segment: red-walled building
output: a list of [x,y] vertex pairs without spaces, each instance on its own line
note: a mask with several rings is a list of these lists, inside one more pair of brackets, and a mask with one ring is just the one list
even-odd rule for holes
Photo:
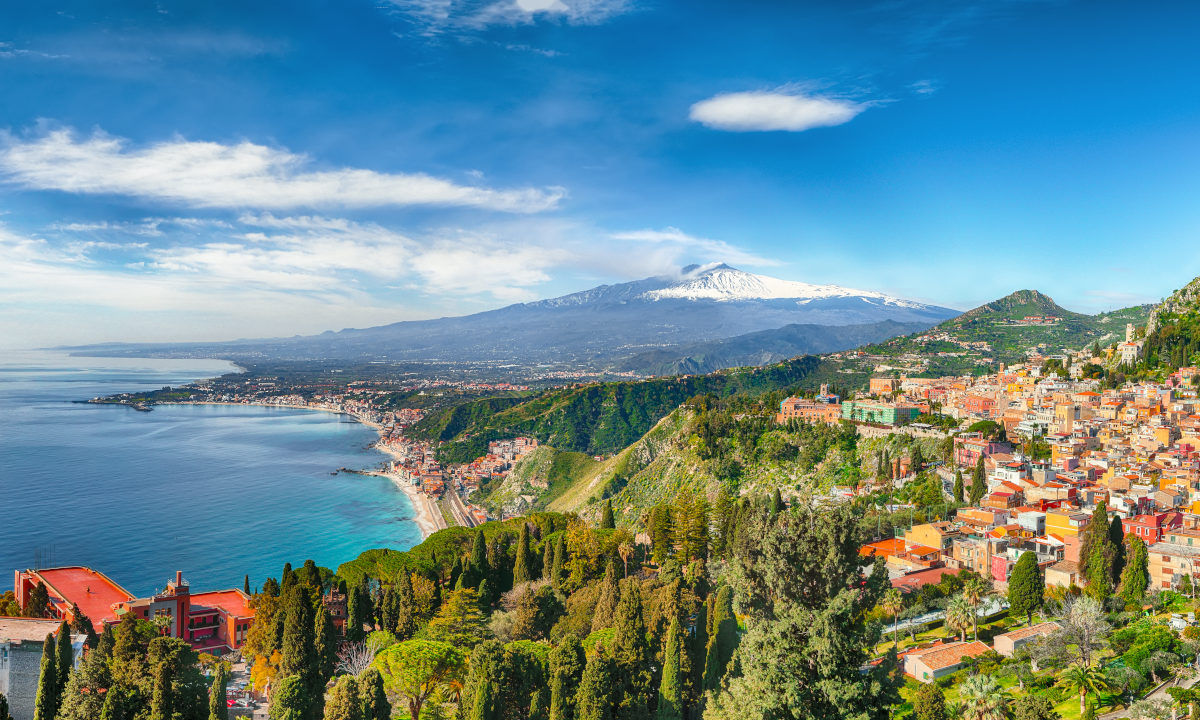
[[45,585],[50,601],[50,611],[55,618],[72,621],[75,607],[90,619],[98,631],[106,624],[115,624],[130,614],[140,619],[161,621],[166,634],[188,641],[197,651],[218,654],[239,649],[243,644],[254,617],[254,611],[249,605],[249,596],[237,589],[191,594],[189,585],[180,572],[160,591],[149,597],[138,599],[101,573],[83,566],[38,570],[16,571],[14,583],[18,604],[24,608],[34,585]]

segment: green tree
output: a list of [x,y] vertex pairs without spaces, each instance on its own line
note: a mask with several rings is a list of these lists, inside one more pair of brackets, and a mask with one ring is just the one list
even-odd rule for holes
[[0,693],[0,720],[13,720],[12,716],[10,713],[7,697],[2,693]]
[[549,654],[550,676],[550,693],[549,720],[575,720],[575,697],[586,663],[585,653],[576,636],[572,634],[563,639]]
[[719,689],[721,680],[738,644],[737,621],[732,602],[732,588],[726,585],[717,591],[712,620],[714,631],[709,639],[706,655],[703,685],[705,690],[715,691]]
[[45,586],[39,583],[31,588],[27,597],[23,610],[23,616],[33,618],[45,618],[49,616],[49,599],[48,592]]
[[1086,696],[1090,693],[1098,694],[1108,687],[1106,678],[1101,668],[1082,663],[1073,663],[1057,675],[1057,684],[1070,691],[1079,692],[1080,710],[1081,715],[1086,711]]
[[599,527],[601,529],[615,529],[615,521],[613,512],[611,499],[606,499],[602,509],[602,512]]
[[771,499],[770,511],[772,515],[777,515],[784,509],[785,505],[778,488],[774,488]]
[[653,655],[648,641],[640,589],[634,580],[626,580],[622,590],[614,624],[613,659],[618,675],[622,679],[621,693],[616,716],[621,720],[646,720],[650,717],[654,694],[652,671],[650,665]]
[[381,673],[373,667],[362,672],[358,679],[360,710],[360,717],[364,720],[389,720],[391,716],[391,706],[387,698]]
[[347,617],[344,635],[346,640],[350,642],[356,642],[362,640],[364,633],[364,625],[366,620],[365,606],[363,588],[356,584],[349,586],[347,594]]
[[362,706],[360,701],[358,684],[355,677],[350,675],[342,675],[326,696],[323,716],[324,720],[362,720]]
[[423,704],[445,686],[461,679],[466,659],[462,651],[450,643],[428,640],[413,639],[396,644],[386,649],[376,657],[373,664],[380,674],[385,688],[405,701],[411,718],[419,718]]
[[437,614],[424,629],[423,634],[430,640],[444,642],[461,648],[471,648],[483,638],[486,630],[484,614],[480,608],[479,597],[474,589],[465,588],[453,591]]
[[885,594],[881,603],[881,607],[887,614],[892,616],[893,622],[893,644],[898,646],[898,615],[903,609],[903,598],[901,592],[895,588],[891,588]]
[[1061,720],[1061,715],[1054,708],[1054,704],[1048,699],[1040,695],[1026,694],[1016,698],[1012,704],[1013,720]]
[[1042,603],[1045,590],[1044,578],[1034,553],[1026,550],[1019,558],[1011,574],[1008,587],[1008,599],[1010,606],[1010,613],[1018,616],[1022,614],[1027,615],[1027,622],[1032,623],[1032,614]]
[[228,716],[227,696],[226,689],[227,680],[223,663],[217,663],[210,692],[208,720],[227,720]]
[[556,542],[551,579],[553,585],[556,590],[560,588],[565,577],[566,549],[564,535],[560,533]]
[[269,720],[305,720],[310,705],[308,692],[303,678],[294,675],[285,677],[274,685],[272,693],[269,711]]
[[1108,544],[1111,549],[1113,557],[1110,573],[1110,587],[1117,587],[1121,577],[1127,560],[1126,555],[1124,527],[1121,516],[1113,515],[1110,521],[1109,530]]
[[300,678],[305,706],[302,717],[308,720],[316,715],[321,703],[323,687],[314,640],[314,612],[306,589],[294,582],[285,593],[286,602],[279,672],[280,677],[296,676]]
[[493,682],[481,682],[477,687],[470,701],[470,706],[466,716],[467,720],[500,720],[500,714],[497,705],[497,697],[500,693]]
[[1110,524],[1105,503],[1100,503],[1094,511],[1087,525],[1083,530],[1080,548],[1080,570],[1087,582],[1087,593],[1102,604],[1112,593],[1112,571],[1115,560],[1115,553],[1110,534]]
[[973,472],[972,484],[970,488],[969,495],[971,505],[978,505],[987,491],[987,483],[986,472],[982,453],[977,462]]
[[61,693],[66,687],[74,662],[74,654],[71,636],[71,630],[66,622],[62,622],[58,630],[57,638],[56,657],[57,671],[56,686],[59,690],[61,702]]
[[868,575],[860,566],[857,510],[848,504],[821,507],[802,503],[774,517],[758,511],[746,519],[730,576],[737,579],[738,607],[745,612],[747,630],[738,644],[736,668],[729,670],[719,692],[710,695],[704,720],[780,720],[806,718],[885,720],[900,698],[898,690],[901,682],[894,652],[864,672],[881,629],[868,621],[868,612],[877,605],[890,585],[880,559]]
[[575,701],[577,720],[616,720],[616,699],[619,695],[619,686],[616,669],[612,660],[602,651],[588,659],[581,678]]
[[517,584],[531,581],[534,577],[533,556],[531,552],[528,524],[523,522],[520,527],[513,570],[513,583]]
[[962,504],[965,500],[965,489],[963,476],[961,470],[956,470],[955,475],[955,480],[953,488],[953,497],[956,503]]
[[680,659],[683,652],[683,639],[678,616],[671,621],[664,648],[664,655],[661,682],[660,683],[656,716],[658,720],[682,720],[683,712],[683,678],[680,667]]
[[951,720],[947,711],[945,697],[941,687],[935,682],[921,683],[913,697],[913,713],[915,720]]
[[610,558],[606,566],[605,573],[600,584],[599,598],[594,610],[591,630],[595,632],[612,626],[615,619],[620,597],[620,590],[615,561]]
[[1007,702],[1004,690],[992,676],[984,674],[978,674],[967,678],[960,687],[960,692],[962,716],[966,720],[1005,720],[1007,713]]
[[34,720],[53,720],[57,712],[59,704],[58,671],[56,660],[56,646],[53,634],[48,634],[44,640],[35,705]]
[[316,663],[316,674],[322,688],[333,677],[337,662],[338,645],[335,628],[329,611],[322,605],[316,609],[315,614],[313,636],[313,650]]
[[99,636],[96,632],[93,624],[89,617],[80,610],[76,604],[72,603],[71,608],[72,621],[70,626],[73,633],[85,635],[87,647],[94,649],[97,645],[99,640]]
[[1130,538],[1128,550],[1128,561],[1123,570],[1120,585],[1120,594],[1126,604],[1140,605],[1144,600],[1147,587],[1150,581],[1148,570],[1148,550],[1146,544],[1139,538],[1134,536]]

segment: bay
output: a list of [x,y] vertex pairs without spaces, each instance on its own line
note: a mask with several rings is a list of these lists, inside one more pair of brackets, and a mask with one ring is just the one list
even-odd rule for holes
[[269,576],[278,577],[285,561],[297,566],[308,557],[331,569],[372,547],[407,549],[421,540],[410,501],[385,478],[333,472],[341,467],[364,469],[378,466],[387,457],[370,447],[377,433],[345,416],[318,411],[244,406],[156,406],[152,412],[72,402],[101,395],[176,385],[234,370],[224,361],[79,358],[45,352],[6,352],[0,359],[0,572],[39,566],[85,565],[98,569],[139,597],[162,587],[180,569],[197,590],[240,587],[247,573],[254,588]]

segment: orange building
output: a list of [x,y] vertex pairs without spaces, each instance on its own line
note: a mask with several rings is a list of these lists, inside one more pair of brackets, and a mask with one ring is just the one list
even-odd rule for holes
[[833,424],[839,422],[841,414],[841,403],[828,403],[816,402],[794,397],[789,397],[782,402],[776,419],[777,423],[784,423],[792,419],[797,419],[809,422],[823,422]]

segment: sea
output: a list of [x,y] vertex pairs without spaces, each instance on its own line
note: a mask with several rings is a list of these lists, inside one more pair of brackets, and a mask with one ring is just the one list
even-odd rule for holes
[[332,569],[370,548],[408,549],[422,540],[409,499],[386,478],[339,472],[338,468],[373,469],[387,458],[372,446],[378,434],[348,417],[328,412],[248,406],[162,405],[143,413],[128,407],[82,404],[75,401],[122,392],[173,386],[238,370],[225,361],[85,358],[53,352],[0,350],[0,574],[1,592],[16,569],[81,565],[99,570],[138,597],[160,590],[180,570],[195,591],[241,587],[249,574],[252,591],[268,577],[278,578],[286,561],[297,567],[309,558]]

